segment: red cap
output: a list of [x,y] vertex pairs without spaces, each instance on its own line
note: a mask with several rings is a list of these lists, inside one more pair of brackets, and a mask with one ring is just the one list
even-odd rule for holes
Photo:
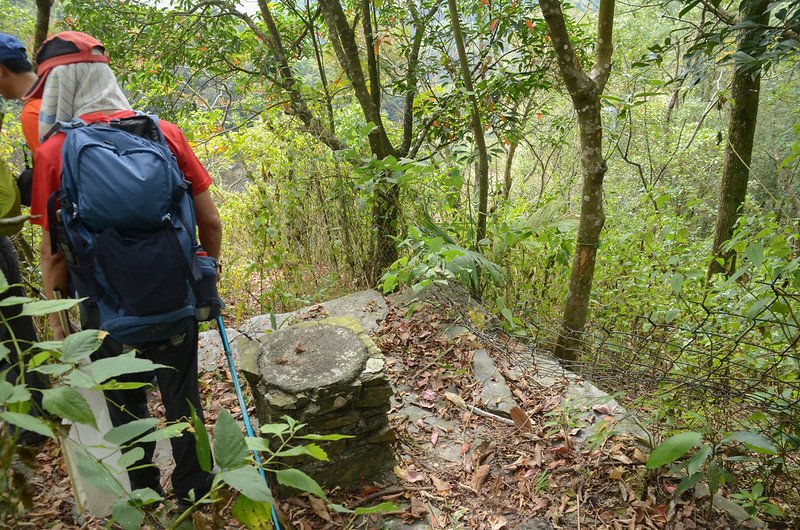
[[37,69],[38,79],[25,95],[23,99],[41,98],[47,76],[53,67],[68,64],[87,62],[99,62],[108,63],[109,59],[104,47],[100,41],[85,33],[74,31],[66,31],[57,34],[45,41],[36,54]]

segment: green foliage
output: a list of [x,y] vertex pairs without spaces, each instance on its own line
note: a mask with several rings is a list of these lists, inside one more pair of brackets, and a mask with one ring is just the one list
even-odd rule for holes
[[[704,479],[713,497],[724,483],[736,483],[736,478],[732,472],[733,463],[753,460],[736,449],[741,448],[761,454],[775,455],[777,451],[769,439],[756,432],[750,431],[739,431],[729,434],[716,443],[711,440],[704,440],[704,434],[696,431],[685,431],[672,436],[655,447],[649,457],[646,465],[648,469],[659,469],[678,460],[683,461],[669,472],[672,476],[679,474],[683,477],[674,493],[678,497]],[[769,502],[769,497],[763,496],[764,484],[758,480],[749,490],[730,495],[735,499],[752,515],[766,514],[776,516],[782,515],[782,510],[776,505]],[[712,436],[717,433],[709,432]]]
[[418,226],[409,227],[408,238],[399,243],[400,249],[407,250],[410,255],[399,258],[382,277],[383,290],[386,294],[402,286],[407,286],[417,291],[433,283],[446,283],[450,280],[477,291],[480,286],[482,276],[495,283],[499,283],[503,276],[502,269],[478,252],[469,250],[459,245],[440,228],[430,221],[427,227],[432,234],[426,237]]

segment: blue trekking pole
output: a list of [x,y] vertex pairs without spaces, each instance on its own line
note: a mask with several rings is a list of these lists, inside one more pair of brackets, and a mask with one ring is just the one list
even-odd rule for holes
[[[224,351],[235,390],[242,413],[247,435],[250,437],[255,437],[237,374],[232,353],[221,314],[216,320]],[[265,482],[267,482],[265,470],[261,467],[262,461],[257,451],[253,450],[252,453],[256,462],[259,466],[258,470]],[[281,530],[274,504],[271,504],[271,513],[274,525],[276,530]],[[268,482],[267,487],[269,488]]]

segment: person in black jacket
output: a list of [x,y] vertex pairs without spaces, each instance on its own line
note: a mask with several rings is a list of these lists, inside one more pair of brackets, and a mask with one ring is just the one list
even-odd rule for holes
[[[5,380],[12,384],[17,384],[23,380],[31,394],[33,403],[31,414],[38,415],[43,412],[42,405],[42,394],[36,390],[50,388],[49,380],[42,374],[25,370],[19,355],[29,349],[39,339],[31,316],[21,316],[21,304],[10,306],[0,306],[0,315],[5,324],[0,326],[0,342],[10,350],[8,357],[0,362],[0,372],[5,371]],[[7,100],[20,99],[37,80],[23,44],[15,36],[0,33],[0,94]],[[22,297],[27,296],[21,284],[22,281],[17,253],[8,236],[1,236],[0,241],[0,269],[7,283],[10,287],[0,294],[0,300],[12,296]],[[46,437],[29,431],[21,430],[18,434],[20,444],[31,445],[44,441]]]

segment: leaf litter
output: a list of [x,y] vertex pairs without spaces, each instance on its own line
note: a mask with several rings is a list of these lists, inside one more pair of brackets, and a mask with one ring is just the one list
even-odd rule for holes
[[[506,360],[508,351],[526,351],[527,347],[508,338],[504,345],[507,351],[499,351],[496,342],[484,343],[480,333],[464,333],[450,339],[444,331],[462,321],[439,307],[424,305],[408,318],[395,308],[372,338],[387,357],[387,373],[396,389],[390,419],[398,440],[396,444],[397,463],[393,476],[380,483],[364,483],[355,491],[328,491],[330,501],[353,508],[392,501],[401,508],[397,513],[356,516],[334,512],[324,502],[301,495],[280,500],[280,510],[297,530],[322,530],[355,528],[380,529],[390,517],[409,523],[426,523],[435,529],[484,529],[553,528],[636,529],[641,528],[724,529],[741,527],[718,513],[708,514],[707,504],[686,494],[673,500],[674,483],[653,480],[643,466],[647,458],[631,437],[621,436],[579,445],[560,406],[566,380],[543,388]],[[32,508],[16,520],[0,520],[11,528],[90,529],[106,528],[106,521],[88,518],[79,526],[74,520],[72,495],[59,444],[49,441],[40,448],[26,474],[27,486],[33,491]],[[481,347],[493,353],[518,405],[511,411],[508,424],[480,414],[474,396],[480,384],[471,377],[472,351]],[[243,419],[221,351],[216,369],[199,375],[206,425],[213,425],[222,408]],[[217,512],[194,518],[198,527],[241,529],[229,512],[233,495]],[[413,420],[403,413],[412,405],[424,411],[426,417]],[[151,399],[151,414],[163,418],[159,399]],[[255,418],[254,404],[246,384],[244,388],[251,417]],[[595,412],[612,417],[617,411],[606,406],[598,406]],[[161,474],[165,489],[169,490],[170,469]]]

